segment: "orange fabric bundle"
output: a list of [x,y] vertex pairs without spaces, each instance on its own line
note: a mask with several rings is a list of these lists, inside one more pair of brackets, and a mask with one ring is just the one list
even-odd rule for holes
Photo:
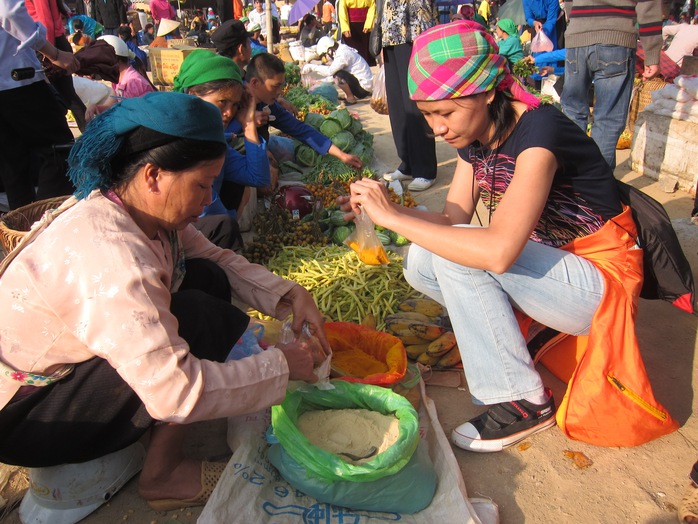
[[394,384],[403,379],[407,368],[407,359],[404,345],[400,339],[387,333],[378,331],[362,325],[348,322],[331,322],[325,324],[325,329],[328,340],[333,352],[332,368],[341,373],[346,372],[340,378],[345,381],[363,383],[386,387]]
[[[566,393],[558,407],[556,418],[558,425],[568,437],[599,446],[637,446],[677,430],[678,424],[655,398],[641,356],[635,334],[635,316],[638,296],[642,285],[642,250],[633,248],[636,229],[631,216],[630,209],[626,207],[622,213],[608,222],[596,233],[573,241],[561,248],[588,259],[602,272],[606,288],[600,305],[594,316],[589,336],[567,337],[543,356],[540,361],[560,379],[568,383]],[[524,333],[529,324],[519,317]]]

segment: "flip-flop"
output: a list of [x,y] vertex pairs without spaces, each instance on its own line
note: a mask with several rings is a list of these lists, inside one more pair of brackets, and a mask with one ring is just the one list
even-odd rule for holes
[[678,513],[679,520],[681,523],[685,523],[685,517],[692,517],[698,519],[698,488],[692,485],[691,484],[685,493],[679,508]]
[[214,489],[226,466],[225,463],[203,461],[201,467],[201,491],[194,497],[187,499],[161,499],[148,501],[149,506],[156,511],[169,511],[189,507],[205,505]]

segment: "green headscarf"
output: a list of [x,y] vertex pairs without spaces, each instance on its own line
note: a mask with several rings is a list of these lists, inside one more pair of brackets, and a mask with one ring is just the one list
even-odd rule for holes
[[179,73],[174,79],[174,91],[183,92],[190,87],[217,80],[233,80],[242,84],[242,78],[239,66],[229,58],[217,54],[211,51],[200,49],[192,52],[185,58],[180,67]]
[[122,151],[126,136],[142,127],[157,133],[155,138],[147,139],[129,149],[129,153],[147,150],[181,138],[225,144],[224,131],[220,112],[217,107],[197,97],[181,93],[167,92],[153,92],[140,97],[124,99],[93,119],[71,149],[68,161],[69,165],[68,175],[76,188],[76,196],[80,199],[87,197],[94,189],[110,189],[113,184],[111,165],[112,159]]
[[511,36],[518,36],[518,30],[516,25],[513,20],[506,18],[498,21],[497,25],[500,29],[506,33]]

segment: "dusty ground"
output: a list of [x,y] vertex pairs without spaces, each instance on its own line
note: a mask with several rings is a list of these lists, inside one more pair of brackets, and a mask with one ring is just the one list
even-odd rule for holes
[[[676,522],[676,511],[687,483],[687,475],[698,454],[698,419],[694,415],[696,404],[692,389],[696,376],[695,352],[697,319],[663,302],[641,301],[637,328],[639,340],[657,398],[680,423],[681,428],[673,434],[637,448],[600,448],[569,440],[556,428],[528,439],[531,446],[524,450],[517,447],[495,454],[472,454],[456,448],[455,452],[470,496],[491,498],[499,507],[501,523],[610,523],[621,522],[651,524]],[[626,152],[620,152],[616,176],[644,190],[662,202],[672,218],[692,267],[698,268],[698,227],[692,226],[687,218],[692,207],[693,196],[681,191],[670,194],[661,192],[654,181],[629,171]],[[200,512],[197,508],[167,513],[153,512],[138,496],[132,480],[113,500],[87,518],[84,522],[185,523],[195,522]],[[471,404],[465,386],[455,387],[428,386],[427,392],[435,401],[443,428],[448,436],[454,427],[477,414],[479,410]],[[398,164],[387,116],[376,115],[365,102],[351,107],[360,113],[366,128],[375,135],[376,159],[374,166],[380,171],[394,169]],[[197,424],[190,443],[191,453],[199,457],[221,457],[227,453],[224,422]],[[439,162],[438,183],[428,191],[417,195],[417,201],[433,209],[441,208],[455,165],[455,151],[442,142],[436,144]],[[580,470],[563,453],[567,450],[583,452],[594,464]],[[547,384],[559,400],[564,395],[564,385],[541,367]],[[3,520],[8,523],[19,523],[16,510]],[[454,514],[452,523],[460,522]]]

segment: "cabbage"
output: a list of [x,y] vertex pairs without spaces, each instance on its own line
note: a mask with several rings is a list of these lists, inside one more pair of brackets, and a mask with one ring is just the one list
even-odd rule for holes
[[325,121],[325,117],[318,113],[309,112],[306,116],[304,122],[309,125],[318,130],[320,130],[321,125]]
[[350,128],[354,119],[346,108],[342,108],[331,112],[326,118],[332,118],[336,120],[341,124],[342,128],[346,130]]
[[348,131],[341,131],[332,138],[332,142],[343,151],[346,152],[353,148],[356,142],[352,134]]
[[363,130],[363,127],[360,121],[357,119],[352,118],[351,126],[347,129],[355,136],[361,131]]
[[334,119],[327,117],[324,121],[320,127],[320,132],[331,139],[337,134],[343,130],[341,123]]
[[327,82],[320,82],[309,89],[309,93],[322,96],[323,97],[334,105],[335,108],[338,103],[338,94],[337,89],[333,83]]
[[304,166],[310,167],[315,166],[319,158],[319,156],[313,149],[306,145],[300,144],[296,151],[296,158],[298,163]]

